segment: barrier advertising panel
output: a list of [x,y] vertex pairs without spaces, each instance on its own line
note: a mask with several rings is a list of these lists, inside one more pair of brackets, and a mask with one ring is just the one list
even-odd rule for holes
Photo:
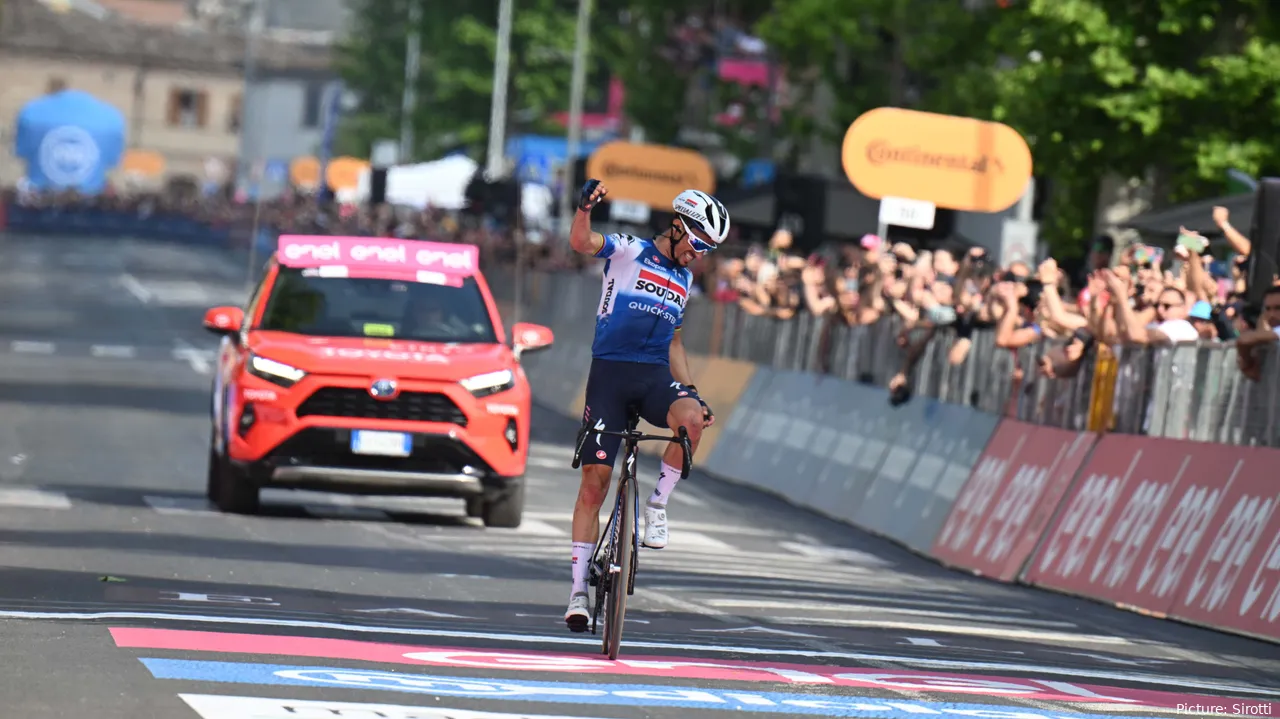
[[1100,441],[1027,570],[1025,580],[1035,585],[1235,631],[1280,640],[1280,517],[1275,509],[1280,496],[1276,467],[1280,467],[1280,451],[1110,434]]
[[931,555],[944,563],[1005,581],[1014,580],[1033,551],[1053,513],[1069,490],[1076,475],[1094,444],[1094,434],[1032,425],[1006,418],[1000,424],[971,474],[934,543]]
[[936,441],[931,441],[907,481],[907,486],[894,503],[904,517],[899,519],[899,529],[894,537],[916,551],[928,554],[951,509],[997,426],[999,417],[963,406],[940,404],[936,416]]

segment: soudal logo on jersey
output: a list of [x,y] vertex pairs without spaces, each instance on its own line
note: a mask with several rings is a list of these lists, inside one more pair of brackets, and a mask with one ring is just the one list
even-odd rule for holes
[[658,297],[683,309],[687,298],[687,292],[683,287],[675,283],[669,278],[647,270],[641,269],[638,275],[635,289]]

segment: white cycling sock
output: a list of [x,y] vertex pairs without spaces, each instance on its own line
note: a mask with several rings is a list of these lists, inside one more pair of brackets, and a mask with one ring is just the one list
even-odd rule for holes
[[673,492],[680,477],[680,470],[662,462],[659,478],[656,486],[648,501],[648,505],[665,508],[668,500]]
[[571,597],[576,594],[588,592],[588,582],[589,564],[594,552],[594,543],[572,542],[572,564],[573,586],[571,592]]

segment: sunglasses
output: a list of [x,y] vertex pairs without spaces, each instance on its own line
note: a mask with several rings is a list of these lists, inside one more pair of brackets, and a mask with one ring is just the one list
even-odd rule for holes
[[689,227],[683,218],[679,218],[679,221],[684,230],[686,238],[689,240],[691,246],[695,253],[702,255],[715,250],[716,246],[699,238]]

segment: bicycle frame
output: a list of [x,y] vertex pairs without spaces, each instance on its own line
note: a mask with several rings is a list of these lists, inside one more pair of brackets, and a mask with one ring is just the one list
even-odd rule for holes
[[[625,614],[626,597],[634,594],[640,544],[638,528],[639,516],[639,496],[636,469],[639,442],[648,440],[674,442],[681,446],[683,453],[681,479],[688,478],[691,466],[691,444],[687,431],[682,426],[674,437],[646,435],[638,431],[639,415],[629,410],[627,430],[623,432],[593,431],[585,418],[579,431],[572,463],[573,468],[580,468],[582,451],[588,437],[593,434],[619,436],[624,440],[624,461],[613,510],[596,544],[596,549],[589,563],[589,584],[596,587],[596,600],[592,612],[591,632],[595,634],[606,599],[612,595],[614,615],[607,620],[602,652],[615,660],[620,649],[622,629]],[[613,579],[620,573],[626,580],[625,591],[618,595],[619,588]],[[622,526],[629,526],[630,538],[620,537]],[[629,552],[620,551],[622,541],[630,542]],[[628,502],[630,506],[630,522],[624,522]],[[616,563],[619,554],[630,555],[625,561]]]

